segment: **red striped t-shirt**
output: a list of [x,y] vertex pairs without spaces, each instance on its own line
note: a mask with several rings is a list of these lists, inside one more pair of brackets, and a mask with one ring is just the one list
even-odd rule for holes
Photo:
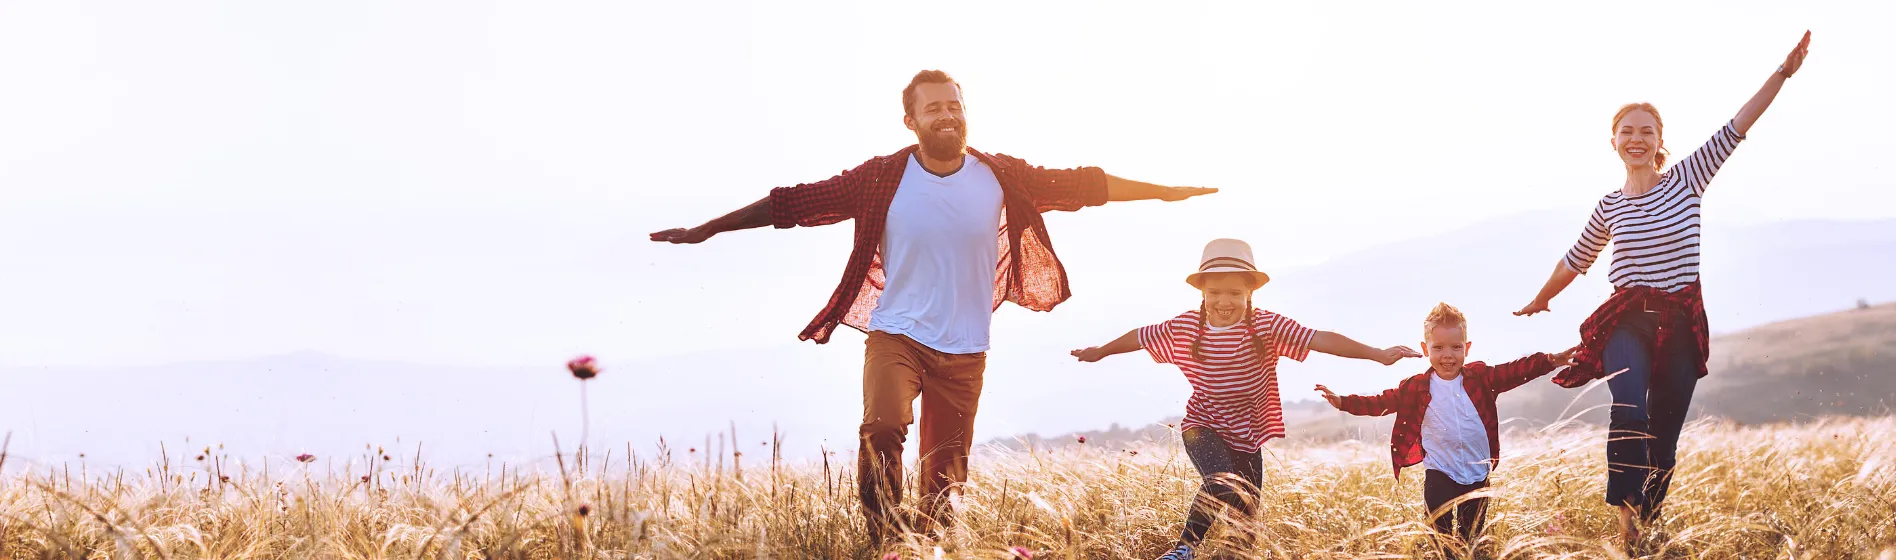
[[[1268,439],[1284,437],[1285,431],[1276,371],[1279,358],[1304,361],[1314,331],[1284,316],[1254,308],[1248,336],[1245,322],[1223,328],[1205,326],[1198,310],[1189,311],[1165,322],[1139,329],[1139,342],[1157,362],[1175,364],[1185,375],[1193,390],[1180,430],[1198,426],[1213,429],[1232,449],[1246,453],[1258,451]],[[1202,362],[1194,358],[1190,347],[1200,335]],[[1249,336],[1261,338],[1264,355],[1260,357]]]

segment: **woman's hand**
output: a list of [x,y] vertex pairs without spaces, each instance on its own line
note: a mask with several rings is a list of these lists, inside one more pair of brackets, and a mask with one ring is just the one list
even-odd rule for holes
[[1519,311],[1514,313],[1515,316],[1526,316],[1549,311],[1549,302],[1558,295],[1578,277],[1580,273],[1574,269],[1567,266],[1565,257],[1556,263],[1546,282],[1530,303]]
[[1341,410],[1340,398],[1324,385],[1318,384],[1314,388],[1321,393],[1323,398],[1332,406]]
[[1784,61],[1759,90],[1741,109],[1733,121],[1733,130],[1742,136],[1746,134],[1771,104],[1786,80],[1799,70],[1808,52],[1810,34],[1807,30],[1801,40],[1786,57]]
[[1071,351],[1070,354],[1082,362],[1096,362],[1109,355],[1103,348],[1098,346]]
[[1779,71],[1784,77],[1789,78],[1797,72],[1808,53],[1808,48],[1811,36],[1808,29],[1798,44],[1787,56]]

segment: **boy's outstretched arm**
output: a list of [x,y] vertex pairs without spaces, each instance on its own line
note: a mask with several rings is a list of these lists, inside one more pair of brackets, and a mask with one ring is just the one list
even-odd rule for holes
[[1496,393],[1504,392],[1523,385],[1532,380],[1552,372],[1560,368],[1573,365],[1572,357],[1580,346],[1576,346],[1555,354],[1539,353],[1495,366],[1492,374],[1492,381],[1490,385]]
[[1308,344],[1311,350],[1341,357],[1363,359],[1377,362],[1386,365],[1391,365],[1403,358],[1423,357],[1420,353],[1406,346],[1397,346],[1384,349],[1373,348],[1339,334],[1328,331],[1316,331]]
[[1322,393],[1323,398],[1334,407],[1342,411],[1355,415],[1364,416],[1381,416],[1394,413],[1398,400],[1396,388],[1389,389],[1376,396],[1366,396],[1354,395],[1340,396],[1336,395],[1323,385],[1319,384],[1315,389]]
[[1108,356],[1136,351],[1142,349],[1138,336],[1140,330],[1134,329],[1104,345],[1074,350],[1070,354],[1083,362],[1095,362]]

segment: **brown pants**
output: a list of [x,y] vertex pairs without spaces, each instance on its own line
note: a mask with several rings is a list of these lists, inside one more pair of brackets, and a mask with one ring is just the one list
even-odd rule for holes
[[872,539],[881,540],[905,524],[893,512],[901,505],[903,488],[902,455],[909,424],[914,423],[913,404],[917,396],[921,397],[919,485],[921,518],[915,520],[916,529],[932,529],[937,521],[947,521],[941,514],[950,488],[967,480],[967,462],[972,440],[972,431],[985,369],[985,353],[947,355],[900,335],[871,331],[866,342],[864,374],[864,410],[858,456],[860,497]]

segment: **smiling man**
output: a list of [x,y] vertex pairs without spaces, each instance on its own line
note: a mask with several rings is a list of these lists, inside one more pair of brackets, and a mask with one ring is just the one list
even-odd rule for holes
[[[1163,186],[1110,176],[1097,168],[1045,169],[1006,155],[984,153],[967,147],[968,124],[960,85],[942,71],[918,72],[902,93],[905,126],[915,133],[918,143],[823,181],[773,189],[766,198],[699,226],[652,233],[652,241],[691,244],[724,232],[763,227],[819,226],[855,219],[854,248],[837,289],[799,338],[825,344],[839,323],[865,332],[864,407],[858,456],[860,497],[872,540],[883,542],[901,528],[935,529],[947,521],[947,492],[966,480],[973,425],[982,384],[992,313],[1005,300],[1035,311],[1048,311],[1071,296],[1068,281],[1039,214],[1055,210],[1072,211],[1109,202],[1153,199],[1175,201],[1213,192],[1217,189]],[[923,401],[919,425],[921,517],[910,523],[892,514],[901,503],[903,449],[917,396]]]

